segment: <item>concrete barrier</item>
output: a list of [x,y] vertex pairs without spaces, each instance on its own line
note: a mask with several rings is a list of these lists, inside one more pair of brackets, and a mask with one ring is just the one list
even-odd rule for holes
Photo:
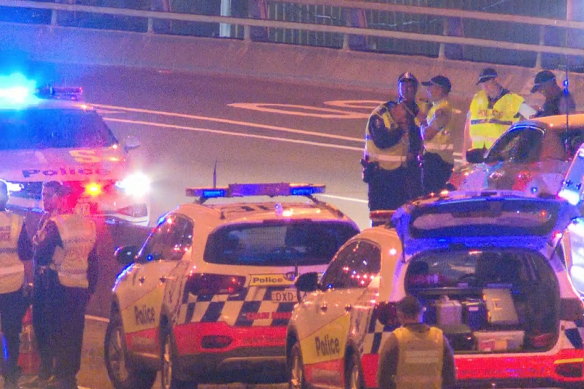
[[[463,99],[470,99],[477,88],[475,84],[479,71],[489,64],[437,59],[425,57],[382,54],[280,44],[241,41],[230,39],[189,37],[61,27],[55,26],[0,23],[0,55],[18,52],[35,61],[121,66],[216,74],[222,74],[325,85],[331,85],[375,91],[394,91],[397,76],[404,71],[411,71],[420,79],[426,79],[437,74],[443,74],[450,78],[453,84],[453,96]],[[529,102],[541,102],[541,96],[530,96],[529,92],[537,69],[514,66],[497,65],[501,83],[510,89],[527,97]],[[580,106],[584,100],[581,91],[584,82],[584,74],[570,74],[571,90]],[[557,73],[559,80],[565,77]]]

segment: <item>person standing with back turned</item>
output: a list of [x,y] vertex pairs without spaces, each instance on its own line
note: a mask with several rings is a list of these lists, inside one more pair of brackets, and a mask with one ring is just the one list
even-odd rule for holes
[[77,197],[60,183],[53,181],[44,184],[42,189],[43,205],[48,215],[36,236],[35,263],[35,283],[33,297],[33,323],[38,340],[41,359],[41,365],[36,387],[45,387],[51,389],[77,389],[76,375],[80,369],[85,309],[91,294],[94,290],[97,279],[96,228],[93,221],[86,217],[74,213]]
[[377,377],[378,389],[449,389],[454,388],[456,378],[453,352],[447,340],[439,328],[426,325],[422,320],[424,308],[415,296],[406,296],[397,303],[397,313],[398,319],[402,326],[393,331],[381,346]]

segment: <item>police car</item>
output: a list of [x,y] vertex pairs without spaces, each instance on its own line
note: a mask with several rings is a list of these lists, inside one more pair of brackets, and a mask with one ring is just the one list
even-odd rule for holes
[[109,221],[120,221],[147,226],[149,217],[149,207],[146,195],[149,189],[149,180],[143,173],[131,170],[128,151],[139,146],[137,139],[129,137],[123,144],[119,142],[94,108],[80,102],[82,88],[52,87],[36,88],[35,83],[18,74],[0,77],[0,178],[7,181],[11,196],[9,207],[18,210],[40,209],[42,182],[56,180],[64,183],[82,196],[78,206],[78,212],[102,217]]
[[329,387],[360,389],[378,387],[376,376],[380,347],[390,332],[398,326],[395,304],[408,293],[417,297],[425,304],[424,322],[441,327],[454,349],[460,387],[529,387],[541,385],[584,388],[583,304],[570,281],[564,263],[562,232],[582,221],[577,210],[566,202],[555,198],[545,199],[522,196],[520,192],[492,192],[462,193],[450,192],[436,198],[419,200],[398,210],[388,225],[368,229],[348,241],[337,253],[320,280],[316,274],[303,274],[296,281],[297,290],[306,294],[293,311],[287,332],[286,345],[291,388]]
[[471,163],[456,169],[453,173],[448,185],[450,189],[462,191],[467,190],[475,191],[485,189],[517,190],[537,195],[544,193],[551,194],[557,194],[571,160],[584,140],[584,114],[572,114],[567,116],[563,115],[544,117],[519,122],[510,127],[493,145],[483,156],[479,149],[472,153]]
[[[197,197],[198,201],[183,205],[163,216],[141,248],[129,247],[118,249],[118,260],[133,262],[118,277],[114,285],[110,320],[105,341],[105,359],[110,378],[116,388],[135,389],[152,387],[157,370],[161,370],[162,388],[191,388],[198,383],[257,380],[264,376],[274,380],[281,379],[285,373],[285,332],[297,295],[293,282],[299,273],[322,272],[338,248],[358,231],[356,224],[337,209],[317,199],[312,195],[325,191],[323,186],[282,183],[261,184],[234,184],[220,188],[187,188],[187,195]],[[251,199],[246,196],[287,196],[272,200]],[[295,195],[308,197],[303,201],[288,197]]]

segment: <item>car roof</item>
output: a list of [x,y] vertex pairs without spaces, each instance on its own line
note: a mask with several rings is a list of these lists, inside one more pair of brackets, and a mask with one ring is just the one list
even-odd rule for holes
[[[566,128],[566,115],[556,115],[552,116],[540,117],[528,120],[524,120],[513,124],[510,130],[514,129],[518,127],[522,127],[529,126],[541,128],[545,130],[552,131],[564,131]],[[576,113],[568,115],[568,126],[584,127],[584,113]]]
[[201,204],[197,202],[182,204],[174,211],[198,221],[203,221],[206,225],[216,227],[225,224],[256,223],[268,220],[316,220],[326,222],[340,221],[352,224],[356,227],[355,223],[334,206],[323,202],[288,202],[266,201],[264,202],[244,202],[213,204]]

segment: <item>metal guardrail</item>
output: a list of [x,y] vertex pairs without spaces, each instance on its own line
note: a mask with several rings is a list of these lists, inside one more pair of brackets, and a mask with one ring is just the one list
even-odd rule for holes
[[277,2],[307,5],[324,5],[344,8],[396,12],[437,16],[448,18],[478,19],[483,21],[516,23],[540,27],[540,44],[532,44],[464,37],[383,30],[379,29],[284,21],[224,16],[202,15],[168,12],[135,10],[131,9],[56,3],[51,3],[22,0],[0,0],[0,6],[22,8],[51,10],[51,25],[58,25],[58,12],[77,12],[130,17],[144,18],[148,20],[146,33],[155,33],[153,26],[155,20],[178,21],[243,26],[244,31],[243,40],[251,40],[250,27],[289,29],[304,31],[334,33],[343,34],[343,49],[349,49],[349,36],[366,36],[438,43],[441,45],[439,57],[443,56],[443,48],[445,44],[463,45],[532,52],[538,53],[535,67],[541,67],[541,53],[584,56],[584,49],[580,48],[552,46],[543,44],[543,28],[550,27],[584,30],[584,22],[548,19],[524,16],[496,14],[483,12],[391,4],[349,0],[270,0]]

